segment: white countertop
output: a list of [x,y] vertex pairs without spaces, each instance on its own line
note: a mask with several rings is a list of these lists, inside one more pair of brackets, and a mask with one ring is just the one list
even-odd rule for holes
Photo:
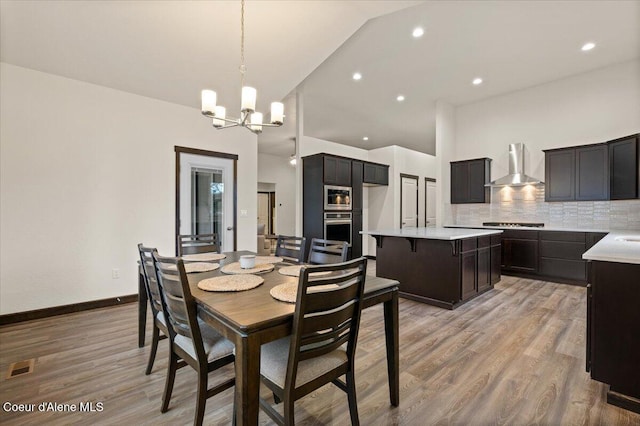
[[421,227],[417,228],[389,229],[363,231],[359,232],[364,235],[374,235],[398,237],[415,238],[441,240],[454,240],[477,237],[500,234],[502,230],[484,230],[461,228],[444,228],[440,227],[434,228],[428,228]]
[[[640,231],[612,231],[590,249],[583,254],[583,259],[600,261],[624,263],[640,264]],[[625,241],[626,236],[635,241]]]
[[456,228],[468,228],[491,229],[496,229],[507,230],[507,229],[522,230],[554,231],[581,232],[607,233],[612,231],[600,228],[579,228],[573,227],[551,226],[538,227],[518,226],[496,226],[474,225],[444,225],[445,227]]

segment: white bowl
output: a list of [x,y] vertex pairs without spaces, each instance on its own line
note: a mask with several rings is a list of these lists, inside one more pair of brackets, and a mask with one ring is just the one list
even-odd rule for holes
[[255,265],[255,255],[244,255],[240,257],[240,264],[241,268],[246,269],[250,269],[254,267]]

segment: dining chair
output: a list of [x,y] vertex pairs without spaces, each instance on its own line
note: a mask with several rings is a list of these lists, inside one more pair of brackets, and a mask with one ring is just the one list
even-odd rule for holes
[[146,247],[142,244],[138,244],[138,248],[145,287],[153,318],[153,325],[151,349],[147,366],[145,373],[147,376],[151,373],[155,359],[159,340],[166,339],[169,335],[166,321],[164,313],[162,309],[162,299],[161,290],[159,286],[155,269],[153,262],[152,253],[156,252],[155,248]]
[[214,233],[210,234],[200,234],[178,235],[177,240],[178,256],[183,256],[189,254],[207,253],[211,252],[220,253],[220,240],[218,234]]
[[308,263],[313,265],[322,264],[330,264],[344,262],[347,260],[348,252],[348,243],[344,241],[330,240],[314,238],[311,241],[308,259]]
[[[331,382],[347,393],[352,426],[359,424],[354,373],[354,362],[366,273],[366,258],[361,258],[337,264],[301,267],[293,323],[292,335],[263,345],[261,349],[261,379],[273,393],[276,404],[283,400],[284,408],[282,414],[266,400],[260,397],[260,407],[279,425],[294,425],[294,401]],[[330,272],[330,274],[311,275],[315,272]],[[346,383],[339,378],[346,375]]]
[[276,243],[275,256],[281,257],[288,261],[298,263],[302,263],[305,261],[306,243],[306,237],[299,237],[278,235]]
[[198,426],[202,424],[207,399],[235,385],[235,378],[228,379],[215,386],[208,388],[208,374],[224,366],[234,362],[234,344],[197,317],[197,310],[195,301],[190,290],[182,258],[166,257],[161,257],[156,252],[152,255],[163,297],[162,307],[169,324],[170,355],[161,412],[165,413],[168,409],[177,369],[190,365],[198,374],[198,385],[196,409],[194,423]]

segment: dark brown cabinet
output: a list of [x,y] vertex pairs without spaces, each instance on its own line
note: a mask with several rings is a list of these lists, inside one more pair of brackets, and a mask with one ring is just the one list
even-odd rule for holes
[[635,135],[608,142],[609,156],[610,184],[610,199],[614,200],[631,199],[637,198],[639,194],[640,176],[638,169],[639,157],[638,136]]
[[[490,288],[493,285],[491,269],[492,265],[491,258],[491,247],[490,243],[491,239],[488,235],[487,237],[478,237],[477,260],[477,291],[482,292]],[[500,268],[498,264],[498,272]]]
[[545,151],[545,201],[562,201],[575,199],[575,149],[562,150]]
[[352,160],[338,157],[324,156],[324,169],[323,180],[325,184],[342,186],[346,186],[350,187],[352,182],[351,179],[351,161]]
[[502,235],[502,271],[510,271],[530,273],[538,273],[538,231],[516,230],[505,230]]
[[608,147],[605,143],[585,146],[549,150],[545,150],[545,201],[574,201],[605,200],[609,198],[609,172]]
[[365,186],[380,185],[388,185],[388,172],[389,166],[381,164],[367,162],[363,162],[363,182]]
[[578,201],[593,200],[605,200],[609,199],[609,163],[608,156],[609,150],[607,144],[598,144],[577,148],[575,149],[576,173],[576,181],[575,198]]
[[542,275],[555,277],[568,280],[585,281],[587,277],[587,273],[586,262],[581,258],[586,249],[586,234],[579,232],[540,231],[539,236],[539,253],[540,257],[539,262],[539,273]]
[[640,305],[640,293],[638,289],[638,278],[640,274],[640,264],[629,264],[609,262],[591,261],[592,275],[588,293],[586,342],[587,362],[587,371],[591,371],[591,378],[610,385],[606,402],[640,413],[640,375],[638,371],[638,354],[640,354]]
[[451,162],[451,204],[472,203],[484,203],[490,201],[490,188],[485,186],[490,180],[490,175],[491,159],[487,158],[481,158],[479,159]]
[[359,161],[352,161],[352,165],[351,169],[352,173],[352,235],[351,258],[356,258],[362,256],[362,245],[363,237],[360,233],[363,227],[363,218],[362,214],[363,204],[363,162]]

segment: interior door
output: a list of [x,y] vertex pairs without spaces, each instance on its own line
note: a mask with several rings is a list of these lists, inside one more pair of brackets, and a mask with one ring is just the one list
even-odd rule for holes
[[219,237],[222,251],[233,251],[236,239],[235,233],[234,200],[235,187],[234,174],[235,161],[231,159],[187,153],[180,153],[179,194],[179,234],[190,234],[217,233]]
[[258,192],[258,225],[263,224],[265,228],[266,233],[271,233],[270,226],[270,213],[271,209],[270,202],[270,194],[266,192]]
[[412,227],[418,227],[418,176],[405,175],[401,174],[401,228]]
[[425,227],[436,227],[436,181],[429,178],[425,178]]

